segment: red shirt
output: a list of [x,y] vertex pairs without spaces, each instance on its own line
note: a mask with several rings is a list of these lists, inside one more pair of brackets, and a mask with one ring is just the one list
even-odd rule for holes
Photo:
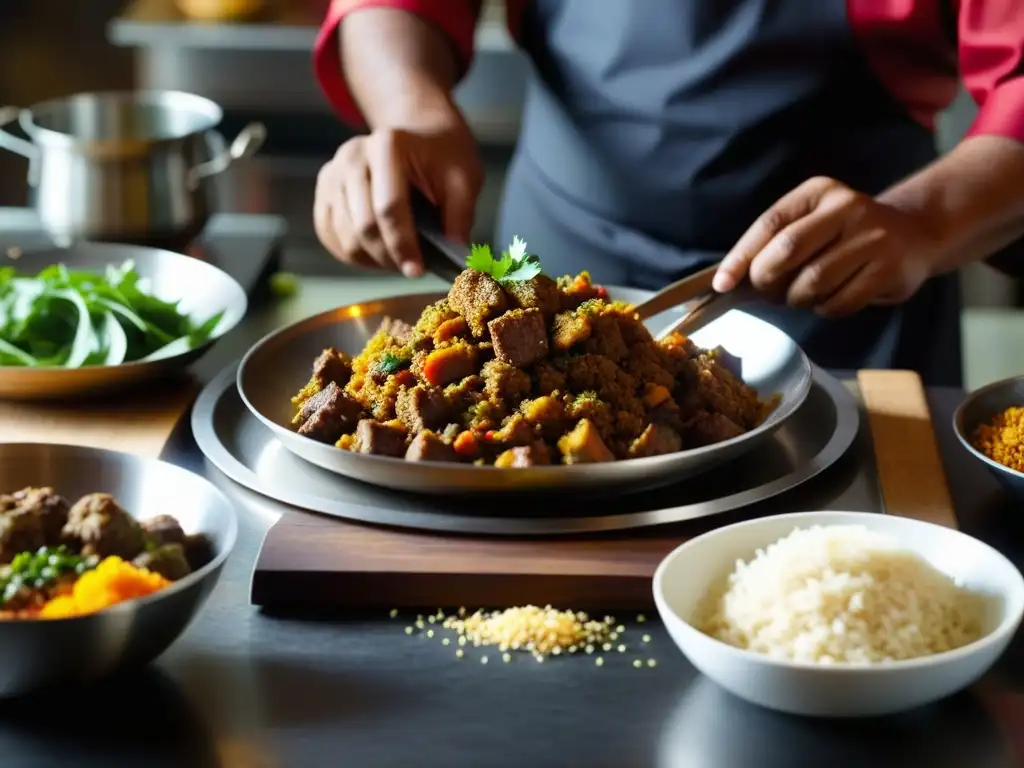
[[[938,113],[947,107],[956,96],[959,77],[979,106],[979,112],[967,135],[1001,135],[1024,143],[1024,0],[846,0],[848,19],[857,41],[879,79],[916,120],[931,128]],[[481,0],[332,0],[315,46],[315,73],[326,95],[343,120],[356,126],[364,123],[342,76],[336,33],[339,22],[347,14],[359,8],[387,6],[410,11],[430,21],[450,37],[458,52],[464,73],[472,61],[475,28],[480,14]],[[506,0],[509,32],[516,39],[527,0]],[[957,46],[951,41],[942,10],[942,2],[950,3],[957,17]]]

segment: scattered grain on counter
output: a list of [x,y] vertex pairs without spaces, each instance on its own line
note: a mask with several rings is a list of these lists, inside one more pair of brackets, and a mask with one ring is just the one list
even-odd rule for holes
[[461,658],[464,656],[464,652],[461,648],[456,650],[456,658]]
[[635,659],[633,662],[633,666],[638,669],[642,667],[643,666],[643,662],[639,659]]
[[657,664],[657,660],[652,658],[647,660],[647,666],[651,668],[654,668]]
[[644,623],[646,620],[646,616],[643,614],[638,614],[636,619],[637,623]]
[[975,431],[972,440],[972,445],[985,456],[998,463],[1019,472],[1024,472],[1024,406],[1008,408],[995,416],[988,423],[980,425]]
[[651,641],[651,636],[648,634],[646,634],[642,636],[642,642],[645,643],[650,643]]
[[492,612],[478,611],[465,618],[449,617],[445,619],[443,626],[458,633],[460,646],[469,640],[475,646],[498,646],[502,649],[523,650],[534,653],[541,660],[548,655],[574,654],[581,648],[603,642],[613,634],[614,617],[605,617],[604,621],[593,620],[586,613],[556,610],[550,606],[541,607],[530,605]]
[[511,654],[507,652],[506,652],[502,654],[502,659],[504,663],[509,663],[511,660]]
[[599,656],[595,659],[595,665],[599,667],[603,666],[604,662],[603,657]]
[[411,626],[407,626],[406,628],[405,626],[405,633],[408,635],[412,635],[415,629]]
[[399,613],[398,609],[392,609],[389,613],[389,617],[393,619],[397,617]]

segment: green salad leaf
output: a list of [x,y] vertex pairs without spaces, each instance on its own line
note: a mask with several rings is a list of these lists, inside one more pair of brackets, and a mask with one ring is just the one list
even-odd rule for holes
[[109,266],[102,272],[72,270],[63,264],[52,265],[33,275],[18,274],[13,267],[0,267],[0,366],[77,368],[158,359],[186,352],[208,340],[222,319],[223,311],[198,321],[182,312],[178,302],[167,302],[153,295],[131,260],[117,266]]
[[473,245],[467,261],[467,267],[487,274],[500,283],[520,282],[527,281],[540,274],[542,270],[539,260],[536,256],[527,252],[526,242],[515,235],[511,246],[496,259],[488,245]]

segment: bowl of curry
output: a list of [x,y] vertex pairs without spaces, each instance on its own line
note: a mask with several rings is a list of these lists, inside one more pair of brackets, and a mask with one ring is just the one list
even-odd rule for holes
[[645,293],[596,285],[587,273],[556,278],[520,266],[506,254],[511,264],[505,272],[473,259],[445,295],[403,296],[330,311],[268,336],[247,353],[239,369],[238,385],[243,401],[289,450],[319,466],[356,479],[405,490],[434,492],[651,486],[676,481],[725,461],[766,438],[801,405],[810,387],[810,365],[800,349],[784,333],[750,315],[735,310],[688,339],[676,334],[658,342],[632,309]]
[[954,414],[953,422],[955,435],[968,453],[983,464],[1000,484],[1014,496],[1024,498],[1024,376],[1017,376],[991,383],[967,395]]

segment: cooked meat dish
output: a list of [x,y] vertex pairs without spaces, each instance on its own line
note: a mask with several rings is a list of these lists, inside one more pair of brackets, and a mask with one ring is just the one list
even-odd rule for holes
[[95,569],[106,559],[120,559],[139,569],[175,582],[211,560],[211,545],[203,534],[186,535],[175,518],[165,514],[141,521],[133,517],[108,493],[91,493],[71,504],[51,487],[29,487],[10,494],[0,494],[0,615],[31,616],[56,597],[65,594],[83,574]]
[[506,254],[503,259],[513,267],[503,274],[483,261],[459,274],[446,298],[427,307],[414,325],[389,317],[354,359],[334,348],[325,349],[314,362],[311,379],[292,400],[297,410],[293,423],[299,434],[342,449],[415,461],[464,462],[508,468],[613,461],[670,453],[715,443],[743,434],[760,424],[773,407],[732,372],[718,351],[701,349],[679,334],[657,343],[629,305],[615,301],[585,273],[555,280],[534,269],[517,269],[518,263]]

